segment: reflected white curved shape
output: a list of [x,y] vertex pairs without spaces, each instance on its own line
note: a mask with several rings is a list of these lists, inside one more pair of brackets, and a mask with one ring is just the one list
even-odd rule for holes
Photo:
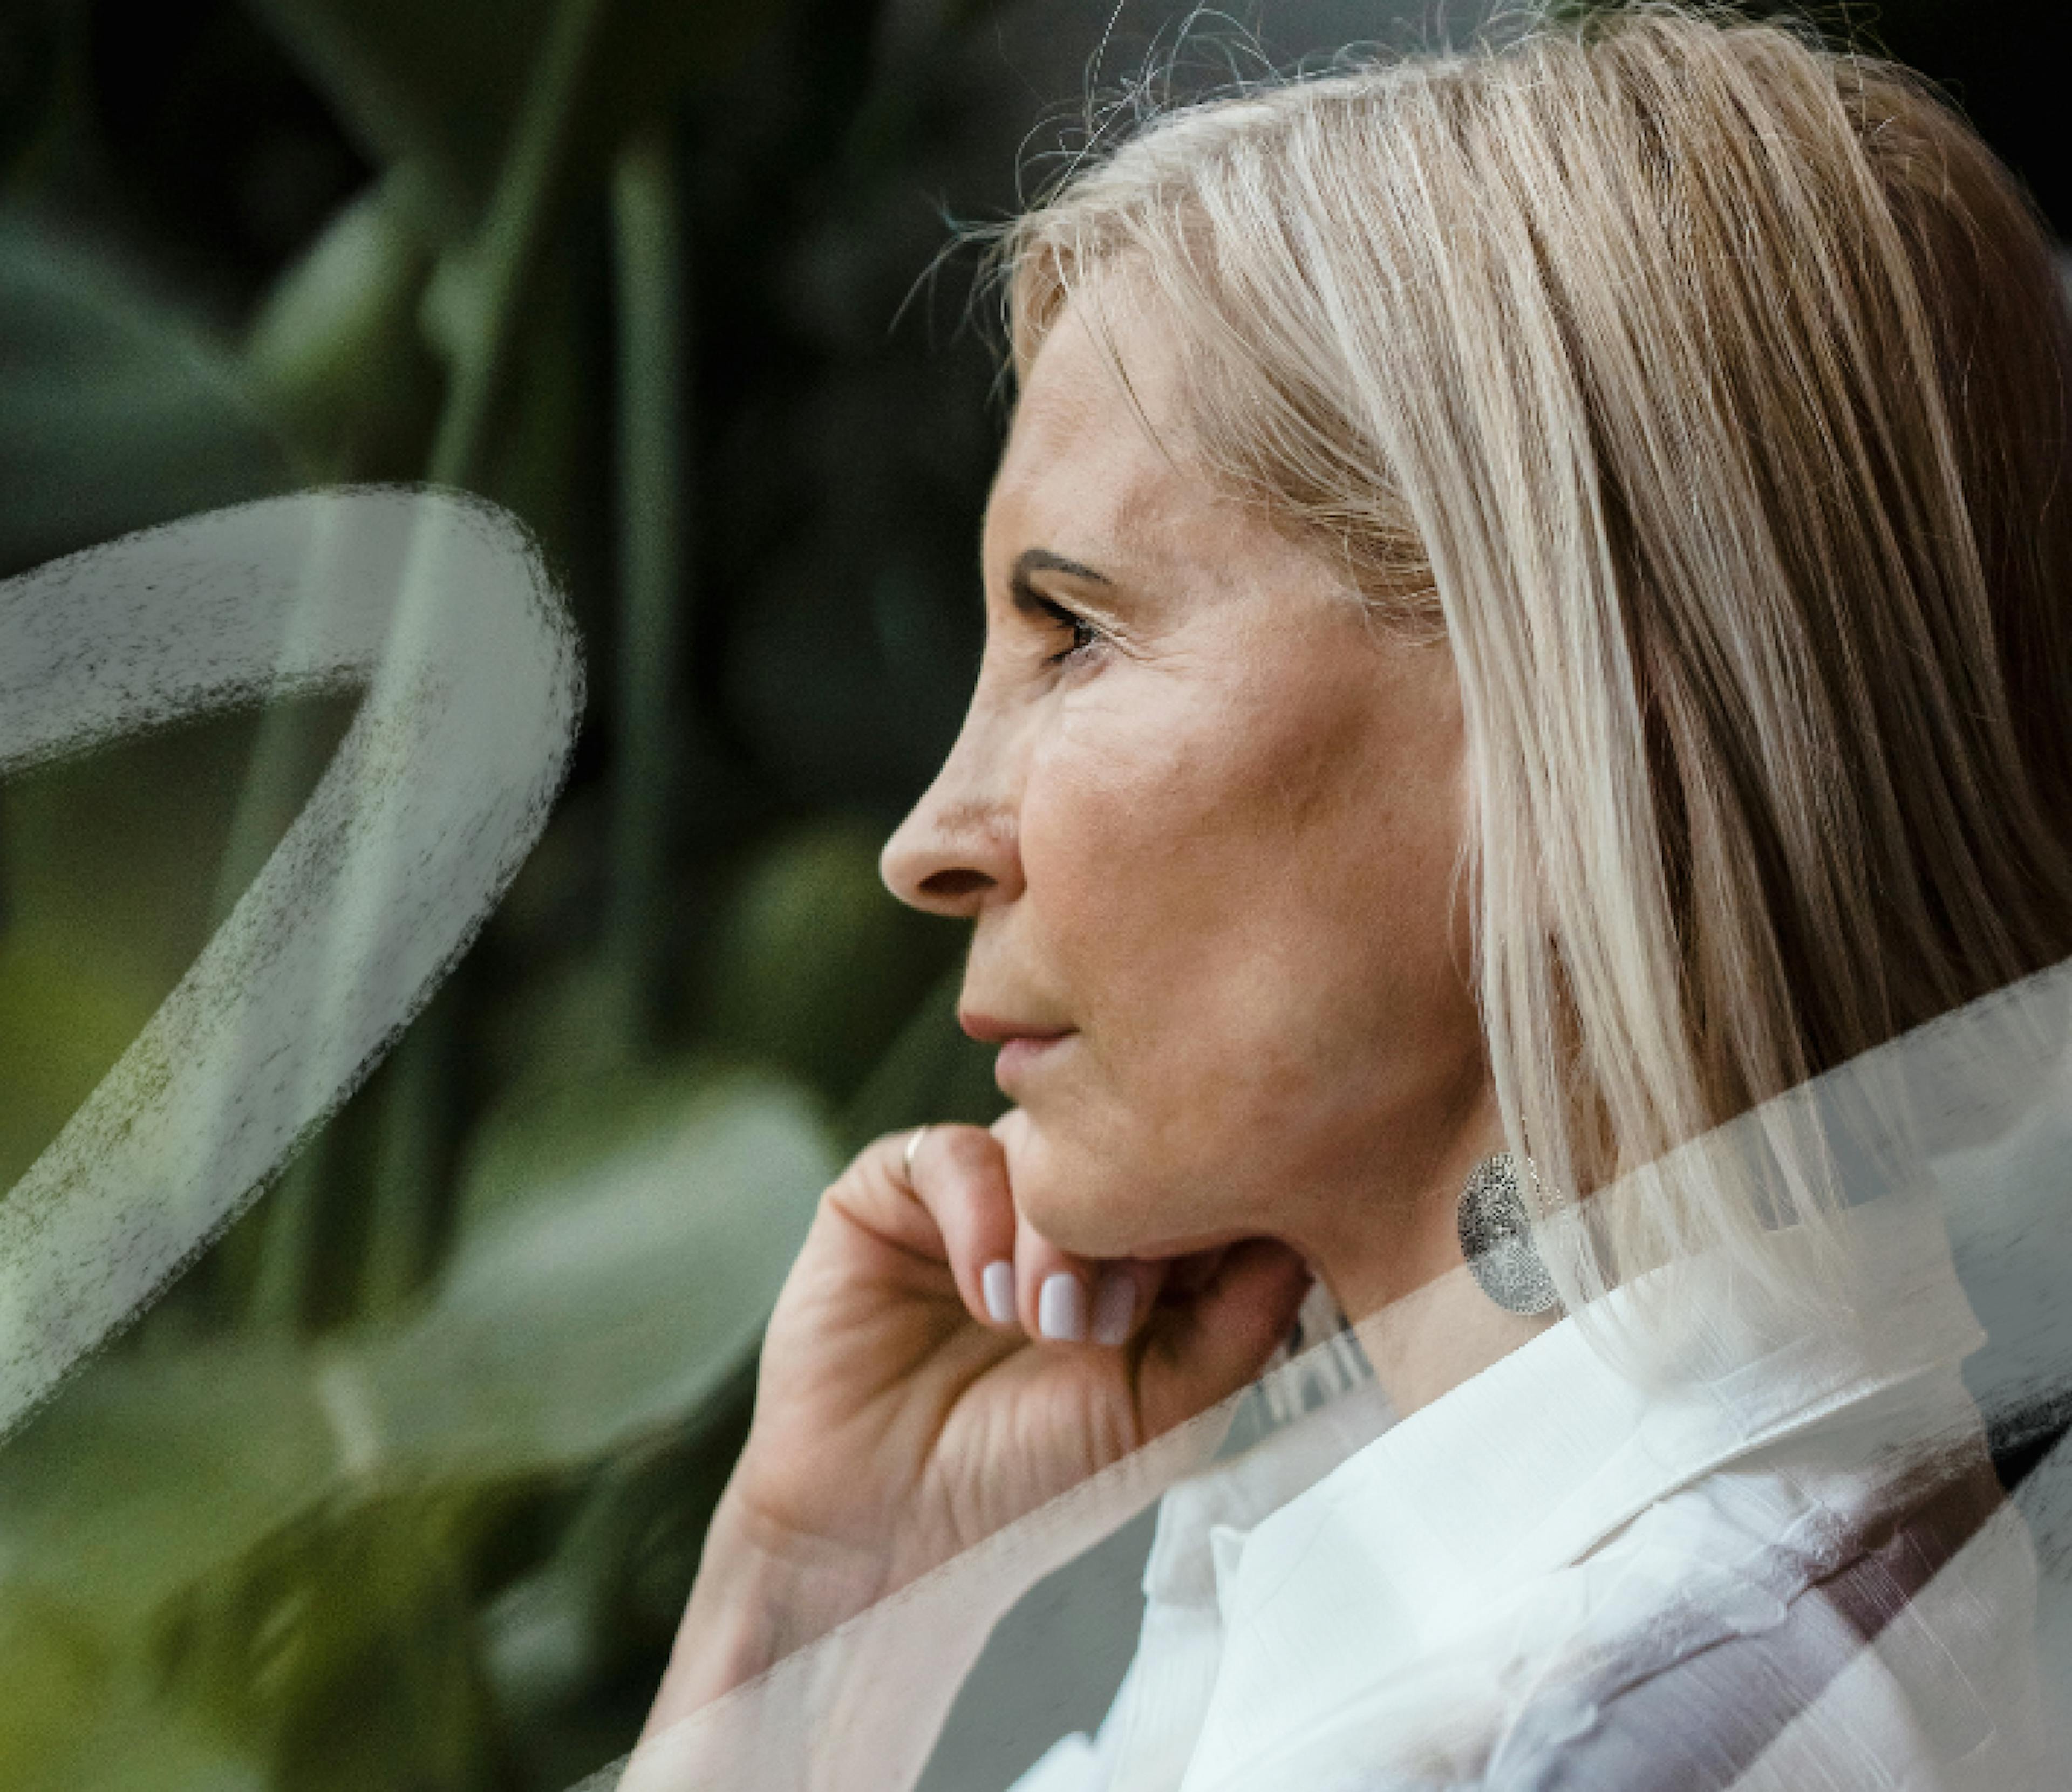
[[15,1426],[76,1363],[134,1314],[249,1201],[305,1135],[350,1095],[471,942],[540,834],[564,775],[582,695],[576,638],[536,547],[518,520],[483,500],[448,490],[360,486],[298,494],[199,516],[70,556],[0,584],[0,776],[84,752],[142,729],[294,694],[364,687],[356,716],[312,796],[227,920],[143,1031],[0,1207],[0,1435]]

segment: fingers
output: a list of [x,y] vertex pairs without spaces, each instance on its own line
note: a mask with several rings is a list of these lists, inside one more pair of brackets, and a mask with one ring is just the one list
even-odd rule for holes
[[[1018,1319],[1028,1335],[1041,1342],[1065,1344],[1089,1343],[1104,1348],[1120,1347],[1140,1331],[1166,1278],[1167,1265],[1130,1259],[1097,1262],[1058,1249],[1024,1221],[1018,1228],[1015,1269]],[[990,1130],[1010,1154],[1022,1142],[1028,1122],[1022,1109],[1013,1107],[994,1122]]]
[[952,1272],[960,1298],[973,1318],[999,1329],[1011,1329],[1016,1322],[1013,1270],[1018,1227],[1004,1152],[998,1141],[985,1130],[971,1126],[931,1126],[919,1134],[897,1134],[879,1145],[898,1149],[899,1177],[909,1196],[931,1218],[939,1236],[941,1254]]
[[1090,1260],[1060,1249],[1018,1215],[1006,1159],[1018,1113],[1012,1110],[992,1128],[943,1123],[888,1135],[867,1148],[835,1191],[853,1216],[902,1249],[948,1267],[961,1303],[973,1319],[997,1332],[1021,1333],[1038,1344],[1116,1349],[1141,1337],[1153,1346],[1174,1399],[1207,1405],[1251,1380],[1286,1334],[1309,1280],[1299,1257],[1262,1240],[1174,1260]]
[[1096,1262],[1062,1251],[1024,1223],[1018,1232],[1015,1269],[1018,1319],[1030,1335],[1046,1343],[1118,1347],[1128,1342],[1149,1313],[1164,1277],[1164,1265],[1129,1259]]
[[1040,1343],[1118,1347],[1142,1329],[1164,1282],[1166,1265],[1140,1261],[1099,1264],[1058,1249],[1018,1216],[1009,1183],[1006,1154],[1013,1113],[991,1129],[944,1124],[886,1136],[867,1148],[831,1195],[845,1214],[899,1249],[948,1266],[962,1303],[973,1318],[997,1331],[1022,1333]]

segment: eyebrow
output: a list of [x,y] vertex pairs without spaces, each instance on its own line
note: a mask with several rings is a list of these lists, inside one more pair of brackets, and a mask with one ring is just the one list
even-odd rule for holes
[[1050,605],[1037,593],[1030,581],[1031,573],[1050,571],[1106,587],[1112,583],[1105,576],[1072,560],[1041,547],[1032,547],[1024,551],[1015,561],[1009,578],[1009,590],[1017,610],[1025,613],[1049,613]]

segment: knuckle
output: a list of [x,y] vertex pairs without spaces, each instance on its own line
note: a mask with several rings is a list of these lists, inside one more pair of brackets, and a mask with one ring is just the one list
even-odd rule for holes
[[888,1155],[896,1157],[902,1152],[915,1130],[915,1127],[906,1126],[887,1131],[878,1135],[858,1155],[857,1163],[871,1158]]
[[998,1146],[983,1129],[961,1126],[939,1128],[940,1149],[948,1161],[965,1175],[979,1175],[990,1171],[998,1162]]

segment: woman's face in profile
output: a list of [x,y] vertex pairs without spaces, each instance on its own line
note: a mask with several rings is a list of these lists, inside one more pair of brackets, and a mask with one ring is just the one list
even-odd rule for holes
[[1378,1204],[1404,1207],[1488,1147],[1485,1067],[1471,992],[1467,900],[1453,886],[1466,815],[1462,712],[1448,650],[1389,639],[1363,616],[1330,564],[1187,470],[1181,370],[1125,283],[1112,278],[1070,302],[1029,369],[983,531],[987,647],[965,726],[940,775],[886,850],[886,880],[906,900],[975,924],[960,1012],[968,1032],[1002,1043],[997,1077],[1020,1110],[1001,1132],[1023,1217],[1059,1246],[1091,1257],[1161,1256],[1263,1233],[1328,1265],[1375,1228]]

